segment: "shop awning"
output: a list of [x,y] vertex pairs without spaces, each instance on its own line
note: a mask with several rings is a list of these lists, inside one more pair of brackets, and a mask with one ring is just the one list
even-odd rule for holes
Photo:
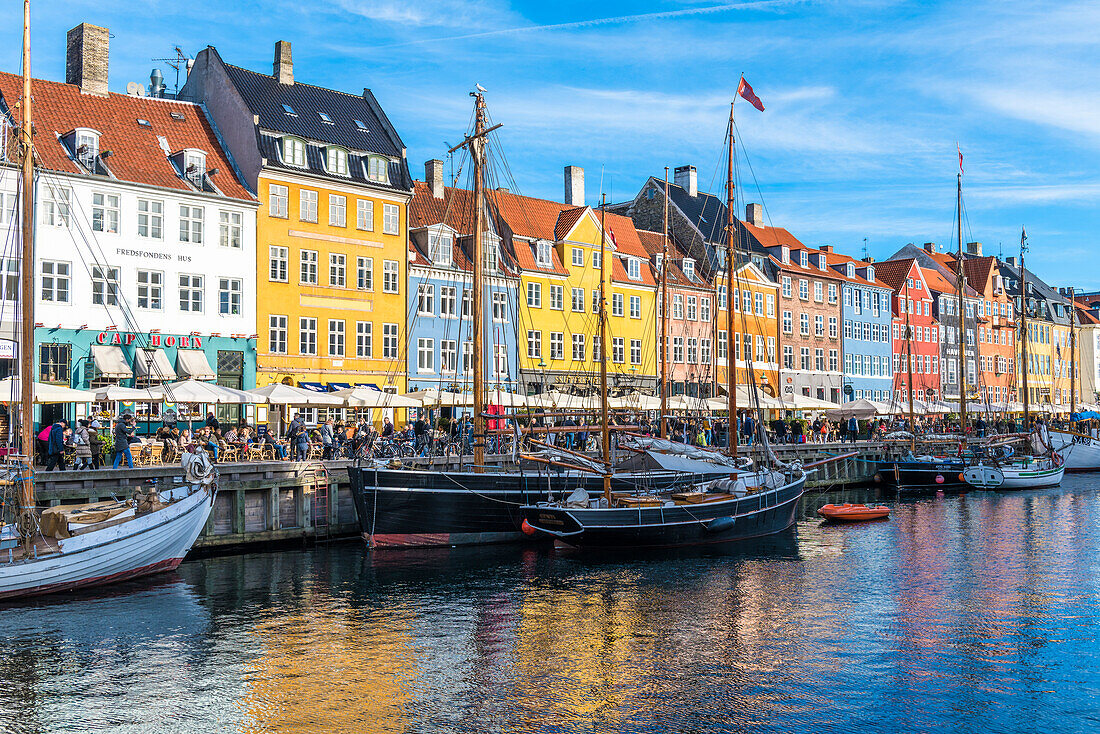
[[209,365],[205,352],[201,350],[179,349],[177,353],[176,366],[180,377],[201,381],[216,379],[217,374]]
[[110,345],[92,345],[91,349],[93,362],[99,376],[114,379],[128,379],[133,377],[133,372],[121,347]]
[[324,385],[319,382],[310,382],[302,381],[298,383],[298,387],[318,392],[328,392]]
[[167,381],[173,381],[177,380],[177,375],[166,355],[162,349],[152,349],[138,348],[135,354],[135,369],[137,377],[147,377],[152,380]]
[[330,391],[342,390],[347,389],[351,389],[352,385],[350,383],[342,382],[331,382],[326,384]]

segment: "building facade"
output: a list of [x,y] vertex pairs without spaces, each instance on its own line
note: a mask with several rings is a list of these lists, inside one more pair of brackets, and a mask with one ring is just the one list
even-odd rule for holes
[[928,286],[926,271],[912,258],[880,262],[876,269],[877,278],[892,287],[892,357],[894,376],[893,402],[899,410],[906,410],[910,398],[922,401],[937,401],[941,395],[940,374],[940,325],[933,315],[934,294]]
[[252,269],[257,273],[258,384],[280,382],[324,390],[362,384],[390,392],[406,391],[406,332],[408,238],[406,209],[413,190],[403,143],[369,89],[356,96],[295,81],[289,42],[278,41],[271,75],[225,64],[212,46],[198,53],[179,97],[202,103],[209,111],[245,179],[261,200],[257,223],[258,247]]
[[844,385],[842,391],[844,401],[864,399],[886,402],[890,399],[893,389],[892,289],[876,278],[876,265],[872,262],[857,260],[835,252],[831,247],[822,247],[822,256],[830,258],[830,267],[843,277],[842,292],[842,316]]
[[[146,386],[188,378],[211,380],[240,389],[255,386],[255,225],[257,201],[237,172],[200,105],[171,100],[107,92],[108,31],[85,23],[69,32],[65,83],[35,80],[33,86],[38,162],[35,196],[36,297],[35,370],[40,381],[82,388],[111,384]],[[18,242],[14,160],[8,160],[2,193],[6,242]],[[0,105],[9,128],[19,123],[13,106],[21,94],[21,77],[0,73]],[[2,319],[14,323],[20,316],[14,305],[18,283],[17,259],[5,261],[4,298],[12,304]],[[56,416],[62,405],[42,408],[45,420]]]

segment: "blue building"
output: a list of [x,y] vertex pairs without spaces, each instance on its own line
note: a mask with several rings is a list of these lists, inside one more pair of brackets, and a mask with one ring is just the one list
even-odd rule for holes
[[[465,229],[472,229],[472,218],[463,206],[473,196],[461,189],[445,189],[453,201],[447,206],[442,190],[436,191],[428,184],[417,182],[410,208],[407,331],[408,335],[407,382],[409,391],[433,388],[458,391],[472,390],[471,258],[473,238]],[[483,377],[486,390],[512,392],[517,389],[518,363],[517,335],[519,278],[515,265],[502,242],[497,224],[492,218],[487,218],[489,229],[483,236]]]
[[887,402],[891,400],[893,387],[891,323],[892,315],[890,298],[893,291],[888,285],[876,279],[874,264],[832,252],[830,256],[832,269],[843,277],[841,307],[843,363],[843,402],[864,399]]

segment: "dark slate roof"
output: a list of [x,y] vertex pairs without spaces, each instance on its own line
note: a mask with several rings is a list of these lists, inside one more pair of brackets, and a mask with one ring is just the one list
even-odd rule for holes
[[[725,202],[710,193],[699,192],[695,197],[690,196],[684,188],[669,181],[668,187],[669,198],[697,228],[709,243],[724,243],[727,223],[727,212]],[[664,181],[651,178],[652,183],[663,189]]]
[[[259,128],[298,136],[308,139],[402,159],[405,146],[371,92],[366,88],[361,97],[296,81],[292,84],[281,84],[272,76],[225,64],[226,72],[249,108],[259,119]],[[333,120],[332,125],[323,121],[318,112],[324,112]],[[356,118],[367,126],[367,131],[360,130],[355,122]],[[285,113],[283,104],[289,105],[297,115]]]
[[384,184],[368,179],[366,173],[367,156],[362,156],[350,152],[348,156],[348,167],[349,173],[347,177],[329,174],[325,166],[325,152],[322,146],[306,142],[306,168],[284,164],[281,159],[279,141],[275,135],[259,134],[260,151],[268,166],[289,171],[301,171],[306,170],[312,174],[329,176],[334,179],[345,179],[352,182],[369,184],[373,186],[386,187],[406,192],[413,189],[413,181],[404,157],[397,161],[390,160],[388,167],[388,184]]

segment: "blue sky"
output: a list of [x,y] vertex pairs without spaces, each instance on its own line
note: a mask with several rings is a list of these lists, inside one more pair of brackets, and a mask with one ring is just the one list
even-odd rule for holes
[[[1016,253],[1021,225],[1027,225],[1032,250],[1028,262],[1051,283],[1100,289],[1100,272],[1093,255],[1100,218],[1100,4],[1093,2],[804,2],[768,0],[740,2],[509,2],[505,0],[378,0],[123,2],[36,0],[33,20],[35,77],[64,78],[64,31],[83,20],[111,28],[111,89],[123,92],[128,81],[148,82],[149,71],[161,57],[178,45],[190,55],[211,44],[231,63],[268,71],[276,39],[292,40],[296,79],[352,92],[371,87],[406,142],[414,176],[423,177],[422,163],[459,139],[470,118],[469,89],[482,83],[517,187],[523,194],[562,199],[562,166],[575,163],[586,168],[588,200],[598,202],[601,167],[610,201],[632,197],[646,177],[687,162],[698,166],[701,189],[721,188],[722,146],[729,101],[742,71],[767,106],[765,114],[739,104],[738,124],[760,191],[745,168],[748,200],[764,202],[771,223],[788,228],[808,245],[830,244],[858,256],[866,237],[870,255],[886,258],[907,242],[952,241],[957,140],[965,155],[966,238],[982,241],[987,252]],[[0,10],[0,69],[18,70],[20,3],[6,2]]]

